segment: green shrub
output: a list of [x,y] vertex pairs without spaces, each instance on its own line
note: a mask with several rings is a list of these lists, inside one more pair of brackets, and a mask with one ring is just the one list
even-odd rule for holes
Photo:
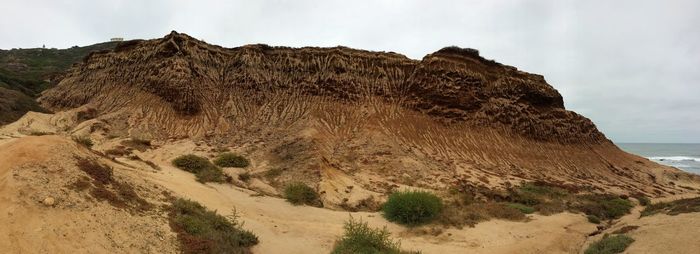
[[606,254],[621,253],[635,240],[625,235],[621,235],[609,236],[605,235],[604,238],[592,244],[586,249],[585,254]]
[[525,205],[517,203],[512,203],[508,204],[508,207],[516,209],[525,214],[530,214],[535,212],[535,208]]
[[231,153],[221,153],[214,161],[215,164],[221,167],[235,167],[242,168],[246,167],[250,164],[248,160],[244,157]]
[[183,170],[193,173],[197,173],[201,171],[214,166],[208,159],[192,154],[183,155],[176,158],[172,161],[173,165]]
[[331,253],[336,254],[376,253],[389,254],[417,253],[415,252],[409,252],[400,250],[400,241],[394,241],[390,238],[390,234],[385,228],[383,229],[370,228],[366,222],[356,221],[351,217],[349,221],[346,221],[344,227],[345,231],[343,236],[337,241]]
[[694,197],[696,198],[681,199],[673,201],[667,202],[661,202],[653,204],[647,205],[645,209],[642,211],[641,216],[647,216],[659,213],[665,213],[669,215],[677,215],[683,213],[700,212],[700,197]]
[[284,195],[287,201],[295,205],[301,205],[322,206],[319,197],[316,191],[312,188],[303,183],[298,182],[287,185],[284,191]]
[[595,224],[600,224],[601,222],[600,218],[594,215],[588,215],[587,218],[588,221]]
[[614,219],[622,217],[624,215],[629,213],[634,206],[629,200],[618,198],[614,198],[616,199],[604,200],[601,204],[604,209],[605,218],[609,218]]
[[594,215],[598,217],[602,220],[617,219],[630,212],[630,211],[634,206],[631,201],[611,195],[583,195],[575,206],[575,209],[583,212],[588,215]]
[[86,136],[83,136],[79,137],[74,137],[73,140],[79,144],[85,147],[90,148],[94,145],[93,141],[88,137]]
[[554,200],[550,201],[546,201],[539,204],[535,206],[534,207],[539,214],[546,215],[550,215],[560,213],[566,211],[568,207],[567,206],[566,202],[563,200]]
[[428,192],[420,191],[405,191],[392,193],[383,207],[383,213],[384,217],[391,221],[407,225],[416,225],[428,222],[435,218],[441,211],[443,207],[441,199],[433,194]]
[[252,232],[242,229],[242,224],[238,222],[235,214],[228,218],[217,214],[213,211],[208,210],[197,202],[179,198],[173,202],[169,215],[170,225],[177,234],[177,237],[181,244],[184,253],[250,253],[250,247],[258,243],[258,238]]
[[191,154],[180,156],[173,160],[173,165],[181,169],[195,174],[197,181],[204,183],[207,182],[223,182],[226,180],[226,176],[221,169],[212,164],[209,160],[203,157],[198,156]]

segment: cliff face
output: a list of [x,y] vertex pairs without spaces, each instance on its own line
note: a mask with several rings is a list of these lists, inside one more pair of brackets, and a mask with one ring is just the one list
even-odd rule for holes
[[673,171],[620,151],[599,132],[590,120],[564,108],[562,96],[539,75],[531,74],[483,58],[474,50],[449,47],[428,55],[419,61],[394,53],[371,52],[341,47],[329,48],[293,48],[252,45],[235,48],[222,48],[174,32],[161,39],[129,41],[120,44],[113,51],[94,53],[69,71],[56,87],[43,93],[39,100],[43,106],[53,110],[64,110],[81,107],[95,109],[107,133],[126,133],[154,138],[192,137],[203,138],[218,144],[231,144],[264,164],[284,169],[282,179],[303,179],[321,184],[335,169],[350,175],[373,191],[382,191],[392,185],[379,183],[368,176],[379,175],[396,183],[412,180],[411,185],[437,189],[467,182],[492,186],[505,186],[514,181],[540,179],[571,182],[593,188],[660,193],[670,192],[661,176]]
[[79,66],[71,70],[65,79],[56,88],[45,93],[40,100],[44,106],[54,109],[72,108],[90,103],[96,104],[103,111],[108,111],[113,102],[102,103],[101,95],[122,95],[130,97],[139,93],[151,94],[158,102],[166,104],[178,117],[193,117],[210,114],[226,114],[221,108],[230,98],[229,94],[244,91],[273,91],[327,97],[342,101],[355,101],[374,96],[382,100],[399,102],[400,106],[429,115],[446,122],[459,122],[478,127],[502,127],[532,139],[565,142],[601,142],[606,139],[589,120],[565,109],[561,95],[540,76],[519,71],[515,68],[484,59],[474,49],[446,48],[427,56],[421,61],[412,60],[398,54],[363,51],[340,47],[334,48],[303,48],[299,49],[253,45],[230,49],[209,45],[185,35],[174,32],[159,40],[124,42],[111,52],[93,53]]

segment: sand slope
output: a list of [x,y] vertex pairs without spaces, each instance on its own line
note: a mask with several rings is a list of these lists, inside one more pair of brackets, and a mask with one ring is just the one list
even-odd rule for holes
[[[86,150],[65,137],[51,136],[43,136],[4,140],[0,144],[0,226],[0,253],[176,253],[177,247],[174,236],[163,217],[157,212],[140,215],[134,215],[122,210],[117,209],[103,202],[97,202],[85,193],[72,190],[68,186],[84,173],[77,170],[73,161],[74,156],[95,157]],[[114,174],[133,184],[140,183],[135,179],[123,178],[123,174],[118,171]],[[55,205],[46,205],[41,203],[48,197],[55,199]],[[139,193],[144,194],[149,191],[140,186]]]
[[178,154],[185,153],[187,149],[194,149],[193,145],[182,144],[181,146],[166,147],[142,154],[144,159],[152,159],[163,168],[159,172],[139,171],[135,173],[172,191],[177,195],[195,200],[223,214],[232,214],[234,208],[245,222],[245,228],[253,231],[259,236],[261,243],[253,248],[256,253],[326,253],[330,251],[334,242],[342,233],[342,225],[350,216],[366,221],[373,227],[387,227],[393,236],[401,238],[403,248],[420,250],[424,253],[576,253],[585,239],[585,235],[595,230],[595,226],[587,222],[584,216],[566,213],[550,216],[532,216],[532,221],[528,222],[491,221],[479,224],[475,228],[455,229],[448,229],[436,236],[421,233],[425,228],[411,230],[386,221],[379,213],[334,211],[326,209],[304,206],[294,206],[279,198],[264,196],[257,196],[254,192],[229,185],[215,184],[203,184],[196,182],[191,174],[174,168],[168,162]]
[[[581,253],[586,246],[602,236],[586,237],[597,228],[579,214],[564,213],[551,216],[531,215],[529,222],[515,222],[494,220],[478,224],[474,228],[448,229],[425,227],[410,229],[386,221],[379,213],[338,211],[305,206],[294,206],[279,198],[261,195],[254,191],[227,184],[203,184],[196,182],[193,175],[172,167],[169,162],[179,154],[194,153],[206,155],[209,150],[190,141],[184,141],[163,145],[145,152],[134,151],[139,157],[156,163],[161,169],[155,170],[135,161],[119,158],[115,161],[99,159],[103,163],[113,166],[115,177],[135,185],[140,194],[155,204],[164,204],[162,192],[195,200],[223,215],[232,215],[236,210],[245,227],[259,236],[260,243],[253,248],[254,253],[328,253],[341,233],[343,224],[350,216],[367,222],[374,227],[387,227],[393,236],[400,239],[405,249],[420,250],[424,253]],[[133,214],[92,198],[86,193],[73,190],[68,186],[84,173],[76,169],[73,159],[77,156],[96,159],[100,157],[64,136],[6,137],[0,140],[0,214],[0,236],[0,253],[178,253],[178,244],[168,225],[163,207],[146,214]],[[637,240],[629,249],[628,253],[697,253],[698,248],[700,214],[684,214],[676,216],[658,215],[639,219],[639,206],[633,214],[623,217],[605,232],[610,232],[628,225],[641,226],[628,234]],[[47,197],[55,198],[56,204],[47,206],[41,202]],[[111,141],[97,145],[95,149],[107,149]]]

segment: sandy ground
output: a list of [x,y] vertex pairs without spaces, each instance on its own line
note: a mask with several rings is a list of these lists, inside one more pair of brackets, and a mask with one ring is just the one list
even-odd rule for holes
[[[238,214],[245,227],[259,236],[260,243],[253,248],[254,253],[328,253],[343,230],[343,223],[351,217],[365,221],[374,227],[387,227],[394,237],[401,240],[403,248],[429,253],[581,253],[585,246],[603,236],[587,237],[596,227],[579,214],[564,213],[551,216],[532,215],[529,222],[515,222],[494,220],[478,224],[474,228],[434,230],[428,227],[409,229],[386,221],[379,213],[363,212],[347,212],[304,206],[294,206],[279,198],[260,195],[253,191],[228,184],[203,184],[196,182],[193,175],[170,166],[170,161],[176,156],[187,153],[203,153],[207,149],[198,148],[193,142],[180,142],[138,154],[141,158],[155,162],[162,170],[144,169],[137,165],[133,167],[112,163],[115,174],[150,187],[152,193],[168,190],[178,196],[195,200],[224,215]],[[64,185],[77,172],[63,161],[71,156],[90,154],[86,149],[79,147],[68,138],[57,136],[25,137],[20,138],[5,136],[0,138],[0,214],[0,235],[8,236],[0,239],[0,253],[175,253],[177,244],[162,214],[152,214],[148,216],[134,216],[101,203],[65,190]],[[676,216],[658,215],[639,219],[640,206],[632,214],[624,217],[606,232],[610,232],[627,225],[641,226],[628,234],[637,241],[629,247],[628,253],[698,253],[700,242],[700,214],[684,214]],[[58,205],[46,206],[40,201],[50,195],[58,200]]]
[[305,206],[294,206],[279,198],[258,195],[254,192],[226,184],[202,184],[195,181],[193,175],[170,166],[169,160],[194,148],[192,144],[183,144],[178,146],[160,148],[142,155],[143,159],[151,159],[161,167],[162,171],[134,171],[134,173],[162,186],[180,196],[198,201],[209,208],[228,215],[236,211],[245,224],[245,228],[255,232],[260,237],[260,243],[253,249],[255,253],[329,253],[335,241],[343,232],[342,226],[345,221],[352,217],[366,221],[373,227],[387,227],[394,237],[400,238],[405,249],[420,250],[425,253],[577,253],[585,239],[585,235],[595,230],[595,226],[587,222],[583,216],[567,213],[550,216],[533,216],[530,222],[515,222],[495,220],[478,224],[475,228],[455,229],[448,229],[436,236],[424,233],[419,229],[411,230],[386,221],[379,213],[359,212],[352,213]]
[[[177,242],[164,217],[156,212],[140,215],[134,215],[122,210],[116,209],[108,204],[94,201],[84,192],[77,192],[66,187],[82,174],[71,160],[75,156],[87,157],[92,156],[90,152],[64,137],[54,136],[43,136],[0,140],[0,226],[0,253],[177,253]],[[55,203],[46,205],[45,198],[52,198]],[[137,183],[137,179],[129,179],[129,183]],[[120,172],[115,172],[121,179],[125,179]]]
[[666,253],[689,254],[695,254],[700,253],[700,213],[689,213],[672,216],[662,214],[641,218],[633,224],[639,226],[639,228],[627,234],[636,240],[628,249],[626,253]]
[[[586,239],[585,247],[592,243],[601,239],[605,233],[611,234],[616,231],[626,227],[634,226],[639,227],[624,234],[631,237],[635,240],[624,253],[631,253],[635,254],[639,253],[650,254],[664,253],[675,254],[695,254],[700,253],[700,213],[689,213],[672,216],[664,214],[659,214],[651,216],[640,217],[641,211],[645,208],[641,206],[636,206],[629,215],[624,216],[615,222],[611,227],[600,234]],[[696,197],[698,195],[691,195],[687,194],[657,199],[653,202],[665,202],[679,199]],[[584,247],[580,252],[582,254],[585,249]]]

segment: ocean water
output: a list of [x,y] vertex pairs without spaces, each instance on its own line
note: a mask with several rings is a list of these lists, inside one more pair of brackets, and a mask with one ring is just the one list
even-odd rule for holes
[[644,157],[661,164],[675,167],[682,170],[700,175],[700,144],[674,143],[617,143],[618,146],[625,151],[631,153]]

